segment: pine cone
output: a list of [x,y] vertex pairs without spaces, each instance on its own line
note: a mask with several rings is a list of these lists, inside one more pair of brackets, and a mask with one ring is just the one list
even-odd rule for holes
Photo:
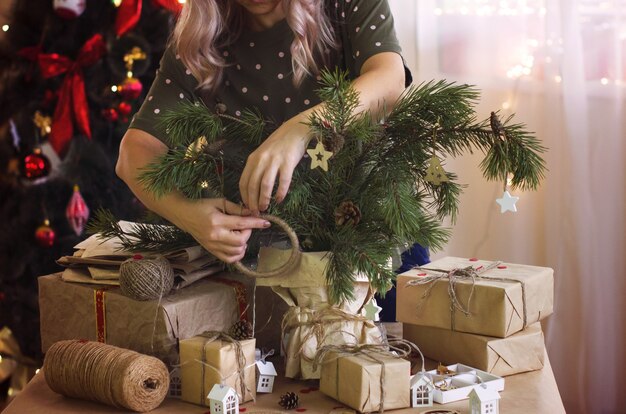
[[342,202],[335,210],[334,217],[335,215],[335,222],[337,226],[341,226],[345,224],[357,225],[360,221],[361,217],[361,213],[357,205],[351,201],[347,200]]
[[334,133],[329,141],[327,141],[325,147],[327,147],[327,149],[335,154],[339,153],[345,144],[345,137],[340,133]]
[[283,408],[289,410],[293,409],[298,407],[299,403],[299,398],[297,394],[293,392],[288,392],[280,397],[279,405]]
[[246,320],[240,320],[231,326],[229,330],[229,335],[235,339],[239,341],[247,339],[251,339],[253,336],[253,330],[252,326],[250,322]]

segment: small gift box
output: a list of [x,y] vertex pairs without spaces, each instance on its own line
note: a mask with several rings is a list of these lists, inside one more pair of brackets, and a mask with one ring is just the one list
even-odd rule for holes
[[413,269],[398,276],[397,284],[397,320],[405,323],[502,338],[509,336],[544,318],[552,313],[554,284],[553,270],[549,268],[451,257],[447,257],[431,263],[424,267]]
[[208,394],[216,383],[233,387],[237,392],[241,403],[252,400],[256,398],[255,375],[255,339],[237,341],[231,340],[219,333],[207,333],[192,338],[180,341],[180,353],[181,399],[198,405],[209,406]]
[[418,345],[424,355],[434,360],[446,363],[459,362],[499,376],[504,376],[543,368],[545,351],[543,334],[540,323],[535,323],[527,328],[507,338],[498,338],[452,331],[445,329],[419,326],[407,324],[404,325],[404,338]]
[[360,412],[369,412],[382,410],[405,408],[410,406],[410,397],[409,393],[410,381],[410,362],[395,356],[385,350],[369,350],[365,349],[354,355],[345,354],[340,351],[331,351],[324,354],[321,366],[320,391],[325,394]]

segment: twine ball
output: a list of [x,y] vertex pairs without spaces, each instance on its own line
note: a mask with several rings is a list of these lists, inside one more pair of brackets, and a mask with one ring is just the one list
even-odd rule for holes
[[103,403],[118,408],[124,408],[139,412],[151,411],[162,403],[169,391],[169,372],[164,363],[157,358],[102,343],[82,340],[66,340],[57,342],[50,347],[44,359],[44,373],[47,384],[54,391],[65,396]]
[[174,272],[168,260],[161,256],[153,258],[144,258],[139,255],[134,256],[134,257],[123,262],[120,267],[120,276],[119,281],[122,294],[132,299],[142,301],[159,299],[167,295],[174,285]]

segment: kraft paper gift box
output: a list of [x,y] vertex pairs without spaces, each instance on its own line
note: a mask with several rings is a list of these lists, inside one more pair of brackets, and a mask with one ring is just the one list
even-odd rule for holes
[[[233,388],[238,392],[240,404],[256,398],[255,369],[255,339],[239,341],[246,362],[240,367],[238,362],[235,344],[215,338],[211,335],[200,335],[192,338],[180,341],[180,353],[181,399],[198,405],[209,406],[208,394],[215,384],[224,384]],[[244,376],[244,394],[242,398],[240,375],[241,368]]]
[[413,269],[398,276],[397,285],[397,320],[406,323],[503,338],[520,331],[531,324],[540,321],[552,313],[554,288],[553,270],[549,268],[506,263],[501,263],[496,267],[479,274],[473,283],[471,279],[455,280],[454,289],[459,306],[468,308],[470,314],[466,315],[456,306],[451,306],[451,298],[449,293],[450,283],[447,277],[424,284],[418,284],[430,278],[445,274],[427,269],[439,269],[447,271],[466,268],[472,266],[479,271],[494,266],[495,262],[453,257],[446,257],[419,268]]
[[[368,412],[403,408],[410,407],[410,373],[411,365],[409,361],[384,353],[376,352],[370,357],[366,355],[345,355],[334,352],[328,352],[324,357],[321,367],[320,388],[321,392],[360,412]],[[384,404],[381,408],[381,385],[380,380],[383,368],[385,373],[382,388],[384,395]]]
[[444,329],[404,324],[404,338],[416,344],[424,354],[427,357],[445,364],[460,363],[500,376],[504,376],[541,369],[544,365],[544,358],[545,352],[544,339],[540,323],[536,323],[523,330],[506,338],[497,338],[479,335],[456,332]]
[[158,301],[136,301],[122,295],[118,287],[63,282],[60,273],[38,278],[42,348],[44,354],[52,344],[60,340],[73,339],[96,340],[156,357],[171,365],[178,364],[178,340],[189,338],[209,330],[227,330],[239,319],[240,308],[245,306],[236,290],[243,287],[232,283],[227,284],[209,279],[202,280],[167,296]]

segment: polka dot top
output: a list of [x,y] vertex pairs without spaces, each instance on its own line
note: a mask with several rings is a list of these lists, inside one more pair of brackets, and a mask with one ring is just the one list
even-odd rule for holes
[[[314,75],[307,77],[297,89],[293,84],[290,47],[293,40],[293,34],[286,20],[282,20],[269,29],[260,32],[244,31],[234,43],[220,50],[227,64],[222,82],[213,97],[209,98],[198,88],[198,82],[176,54],[171,44],[163,55],[157,75],[140,109],[132,120],[130,127],[145,131],[166,143],[166,132],[158,122],[161,114],[176,108],[177,104],[184,100],[194,101],[202,100],[212,111],[217,103],[225,104],[226,114],[238,117],[246,109],[257,109],[264,117],[277,125],[320,102],[314,91],[318,88],[318,77]],[[328,50],[325,66],[329,69],[336,67],[347,69],[351,78],[358,77],[363,64],[369,57],[382,52],[401,52],[394,30],[393,20],[387,0],[327,0],[327,10],[336,33],[336,37],[341,45],[337,50]]]

